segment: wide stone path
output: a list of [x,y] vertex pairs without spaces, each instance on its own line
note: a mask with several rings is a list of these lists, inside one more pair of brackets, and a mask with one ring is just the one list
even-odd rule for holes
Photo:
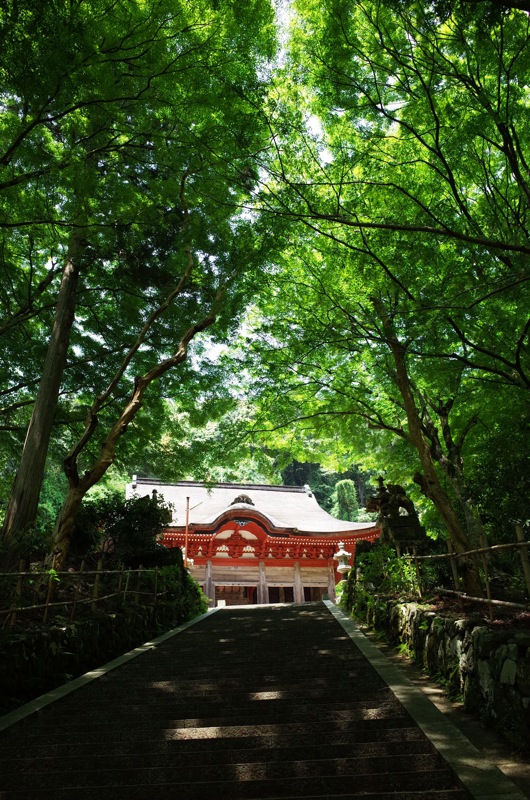
[[[413,687],[389,687],[379,652],[373,666],[362,651],[373,646],[332,605],[316,604],[227,608],[210,614],[138,655],[6,728],[0,735],[0,799],[27,800],[150,800],[244,798],[363,798],[367,800],[465,800],[470,798],[516,800],[521,797],[511,784],[470,750],[435,718],[433,723]],[[436,750],[432,742],[448,756],[467,788]],[[419,715],[421,728],[412,717]]]

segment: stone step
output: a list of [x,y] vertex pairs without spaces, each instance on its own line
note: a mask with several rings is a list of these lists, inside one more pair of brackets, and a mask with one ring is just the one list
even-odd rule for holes
[[28,728],[24,740],[25,744],[33,746],[41,742],[44,734],[49,744],[73,741],[81,745],[89,742],[148,739],[180,740],[229,738],[238,739],[255,736],[264,737],[287,736],[298,737],[310,734],[329,737],[336,733],[356,734],[362,732],[371,736],[376,729],[414,727],[408,716],[403,711],[401,716],[395,716],[353,721],[346,720],[294,722],[241,725],[173,727],[153,723],[149,725],[139,718],[136,725],[125,727],[113,720],[107,725],[101,725],[98,729],[92,726],[85,726],[82,721],[74,726],[39,730],[38,727]]
[[[194,800],[191,796],[181,794],[179,787],[163,787],[150,786],[108,787],[99,787],[95,794],[93,789],[77,789],[73,798],[71,789],[31,790],[0,792],[0,800],[161,800],[161,796],[167,800],[185,800],[189,797]],[[461,789],[404,791],[397,794],[393,791],[364,793],[364,800],[469,800],[469,795]],[[317,794],[309,790],[301,795],[297,794],[237,796],[238,800],[250,800],[255,799],[263,800],[293,800],[297,797],[302,797],[306,800],[331,800],[328,792]],[[338,800],[359,800],[359,795],[354,789],[353,793],[342,787],[342,791],[338,790],[331,795]],[[205,800],[210,797],[214,800],[220,796],[214,795],[203,795],[199,800]]]
[[394,706],[364,709],[362,713],[356,710],[336,710],[329,711],[325,708],[308,709],[306,713],[282,713],[279,709],[274,713],[264,714],[257,708],[254,713],[248,712],[242,715],[232,714],[225,716],[174,718],[164,715],[151,714],[141,715],[124,719],[118,716],[107,717],[101,716],[94,718],[89,714],[82,720],[71,723],[68,727],[70,734],[74,736],[85,731],[88,725],[96,736],[100,731],[107,732],[118,731],[125,736],[132,732],[149,729],[169,731],[177,731],[194,729],[203,730],[211,729],[248,728],[258,729],[262,726],[287,726],[292,724],[295,718],[297,726],[316,724],[322,729],[322,725],[326,724],[326,730],[330,730],[329,725],[333,723],[350,723],[355,726],[364,722],[375,722],[394,723],[403,719],[408,723],[408,716],[404,710]]
[[[289,676],[280,681],[278,676],[274,678],[270,676],[258,679],[247,672],[245,679],[227,680],[226,676],[209,680],[185,680],[177,676],[170,680],[156,680],[149,683],[148,688],[170,693],[177,696],[181,694],[208,698],[218,696],[233,697],[274,692],[288,693],[294,698],[307,696],[309,692],[325,696],[326,692],[332,698],[342,691],[353,692],[362,697],[369,693],[388,691],[383,681],[377,682],[365,676],[347,675],[340,680],[332,674],[321,677],[315,676],[310,680]],[[96,696],[101,702],[104,697],[112,696],[119,702],[130,702],[135,692],[146,690],[145,674],[142,680],[132,681],[128,672],[124,672],[122,681],[102,681],[96,693],[90,685],[79,691],[78,704],[83,705],[94,702]],[[167,674],[172,669],[170,665],[161,670],[161,674]]]
[[[293,674],[288,671],[279,671],[275,674],[253,670],[250,674],[247,663],[246,668],[237,671],[227,664],[222,670],[197,672],[191,664],[178,664],[177,669],[183,673],[177,674],[172,682],[174,687],[182,687],[182,689],[191,691],[196,686],[205,685],[210,688],[220,685],[228,690],[240,690],[248,685],[250,690],[258,690],[269,685],[279,685],[290,686],[293,692],[300,685],[300,690],[325,688],[337,683],[348,685],[374,685],[374,682],[362,674],[366,671],[366,661],[358,671],[349,667],[339,671],[328,669],[325,665],[319,666],[319,672],[315,674],[315,664],[308,663],[305,673]],[[126,672],[127,685],[136,687],[144,685],[144,677],[141,672],[132,672],[129,668]],[[176,668],[174,663],[152,665],[151,670],[162,675],[171,674]],[[114,679],[109,677],[103,683],[102,689],[109,683],[115,683]],[[329,683],[325,684],[322,677],[325,673],[329,678]],[[375,685],[384,686],[383,681],[377,680]],[[164,684],[169,682],[163,679],[156,682]],[[292,658],[292,654],[286,654],[284,658]],[[193,674],[193,678],[185,677]]]
[[131,797],[141,797],[137,790],[156,787],[161,791],[178,794],[187,800],[203,800],[207,798],[261,798],[282,796],[305,797],[308,793],[331,794],[343,791],[349,780],[358,795],[394,790],[394,800],[400,800],[399,792],[458,788],[449,769],[432,769],[424,771],[359,773],[353,771],[314,767],[301,762],[301,774],[297,775],[288,769],[279,770],[280,774],[269,774],[268,769],[271,765],[252,764],[221,766],[207,770],[195,769],[195,775],[188,774],[180,768],[134,768],[123,770],[47,773],[31,774],[4,782],[5,791],[20,796],[22,791],[31,792],[31,787],[37,783],[39,792],[69,789],[77,800],[81,789],[130,788],[132,792]]
[[[425,756],[432,756],[433,747],[427,739],[406,741],[330,744],[319,743],[278,747],[263,747],[262,740],[254,741],[254,747],[232,749],[224,748],[212,748],[199,750],[195,748],[162,746],[151,750],[139,742],[136,748],[115,748],[110,755],[107,748],[88,749],[79,754],[79,748],[72,746],[62,753],[64,763],[68,762],[71,769],[86,770],[111,769],[118,761],[123,769],[124,763],[129,758],[132,765],[136,765],[140,754],[149,761],[150,766],[166,766],[182,764],[190,767],[214,764],[254,763],[263,759],[266,763],[340,758],[371,759],[399,758],[404,765],[411,762],[411,769]],[[46,755],[47,751],[44,746],[31,756],[21,755],[18,749],[0,755],[0,774],[8,766],[10,772],[18,774],[35,769],[35,759],[39,758],[38,771],[48,772],[57,771],[56,748],[51,748],[51,755]]]
[[94,769],[88,769],[86,764],[80,766],[74,759],[64,760],[53,770],[32,771],[10,775],[4,782],[4,789],[30,787],[36,782],[42,789],[57,785],[62,786],[120,785],[126,780],[140,783],[157,782],[177,783],[249,781],[263,781],[307,777],[339,776],[358,777],[382,773],[389,774],[408,772],[441,771],[441,761],[439,756],[432,754],[417,756],[389,756],[378,758],[321,758],[296,760],[241,762],[209,764],[201,763],[192,765],[188,763],[175,764],[171,756],[146,759],[146,763],[138,768],[138,761],[133,757],[118,759],[114,763],[100,764]]
[[[74,739],[66,734],[52,738],[50,734],[45,737],[41,735],[34,741],[28,740],[28,734],[22,731],[19,744],[9,747],[7,743],[2,746],[2,756],[10,762],[12,757],[17,758],[22,753],[30,751],[34,759],[49,758],[66,758],[79,753],[81,743],[83,754],[96,756],[111,753],[115,756],[126,754],[145,755],[152,753],[190,754],[221,753],[232,750],[241,751],[261,749],[279,753],[280,759],[284,751],[296,747],[347,747],[349,752],[353,748],[383,745],[390,748],[413,746],[432,747],[418,727],[393,728],[373,726],[347,732],[327,731],[324,741],[319,729],[310,735],[307,731],[292,734],[244,735],[240,737],[220,736],[214,737],[169,739],[165,737],[145,738],[143,731],[139,731],[137,736],[126,739],[117,731],[114,737],[95,737],[93,741]],[[258,760],[253,754],[252,760]]]
[[[155,720],[167,722],[176,725],[193,720],[248,718],[249,722],[257,719],[282,721],[322,719],[366,719],[392,715],[403,716],[404,712],[401,705],[394,698],[384,697],[380,702],[376,699],[342,703],[315,701],[308,703],[285,702],[281,699],[271,700],[257,700],[228,705],[226,701],[216,700],[209,703],[194,701],[192,697],[185,703],[157,702],[134,706],[112,706],[112,715],[109,714],[109,704],[98,707],[90,706],[84,709],[79,722],[72,725],[84,723],[134,725],[140,719],[151,722]],[[70,720],[69,711],[56,714],[56,722]],[[208,723],[204,721],[202,724],[224,724],[216,722]]]

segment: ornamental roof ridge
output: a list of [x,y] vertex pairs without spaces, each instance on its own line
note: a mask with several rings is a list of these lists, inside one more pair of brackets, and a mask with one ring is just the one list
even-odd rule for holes
[[168,482],[157,479],[144,478],[133,476],[133,484],[143,484],[172,487],[192,487],[201,488],[246,489],[293,493],[291,492],[307,493],[308,489],[303,486],[268,484],[242,483],[220,482],[182,481]]

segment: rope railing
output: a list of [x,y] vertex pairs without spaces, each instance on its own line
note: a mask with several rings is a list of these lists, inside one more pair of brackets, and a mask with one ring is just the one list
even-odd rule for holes
[[416,556],[408,554],[404,555],[403,557],[411,559],[424,560],[445,559],[456,558],[456,559],[478,554],[494,552],[500,550],[505,550],[523,548],[530,546],[530,541],[524,541],[522,542],[508,543],[488,546],[460,553],[455,552],[444,554],[418,555]]
[[[140,598],[149,598],[154,604],[168,592],[164,580],[160,577],[159,567],[146,569],[141,565],[137,568],[104,569],[101,558],[96,568],[87,570],[83,561],[79,570],[57,572],[53,569],[32,571],[25,569],[25,563],[21,562],[19,572],[0,572],[0,581],[13,581],[14,586],[11,591],[4,585],[3,590],[4,600],[11,595],[11,601],[8,607],[0,608],[0,619],[4,618],[3,626],[13,627],[16,623],[18,615],[29,612],[42,611],[42,621],[46,622],[51,609],[64,608],[69,614],[69,620],[73,622],[79,606],[90,605],[93,611],[97,610],[98,605],[106,601],[115,600],[124,604],[128,601],[135,604],[139,604]],[[29,597],[36,594],[34,603],[23,599]],[[146,590],[145,583],[146,578],[150,579],[151,586]],[[37,587],[30,585],[30,581],[37,583]],[[131,588],[131,577],[135,585]]]
[[[493,619],[494,606],[530,611],[530,601],[525,604],[496,599],[492,597],[491,585],[492,581],[489,568],[488,557],[502,551],[519,550],[521,564],[528,597],[530,598],[530,561],[528,553],[530,542],[525,539],[522,525],[518,524],[515,526],[517,542],[489,545],[485,544],[485,537],[482,537],[481,547],[463,552],[456,552],[448,540],[448,553],[442,554],[418,555],[415,547],[412,553],[403,554],[401,558],[414,563],[415,569],[416,581],[411,581],[413,591],[421,598],[423,594],[421,567],[422,563],[439,560],[450,560],[454,590],[440,587],[436,587],[436,591],[464,599],[473,602],[484,603],[488,605],[490,619]],[[476,559],[479,558],[486,597],[478,597],[472,596],[460,590],[460,578],[458,572],[458,563],[460,559]]]

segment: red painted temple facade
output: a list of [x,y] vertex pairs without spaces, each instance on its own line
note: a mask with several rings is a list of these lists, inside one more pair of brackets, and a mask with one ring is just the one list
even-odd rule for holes
[[357,540],[372,541],[379,536],[380,530],[372,523],[356,523],[335,519],[319,506],[309,487],[266,486],[255,484],[218,484],[213,486],[187,481],[172,484],[135,478],[127,487],[127,497],[156,494],[174,507],[172,523],[164,531],[163,542],[166,547],[179,547],[185,550],[185,558],[189,569],[213,604],[240,604],[282,602],[301,602],[320,599],[325,595],[334,598],[335,585],[342,578],[336,571],[337,562],[333,557],[341,541],[353,556]]

